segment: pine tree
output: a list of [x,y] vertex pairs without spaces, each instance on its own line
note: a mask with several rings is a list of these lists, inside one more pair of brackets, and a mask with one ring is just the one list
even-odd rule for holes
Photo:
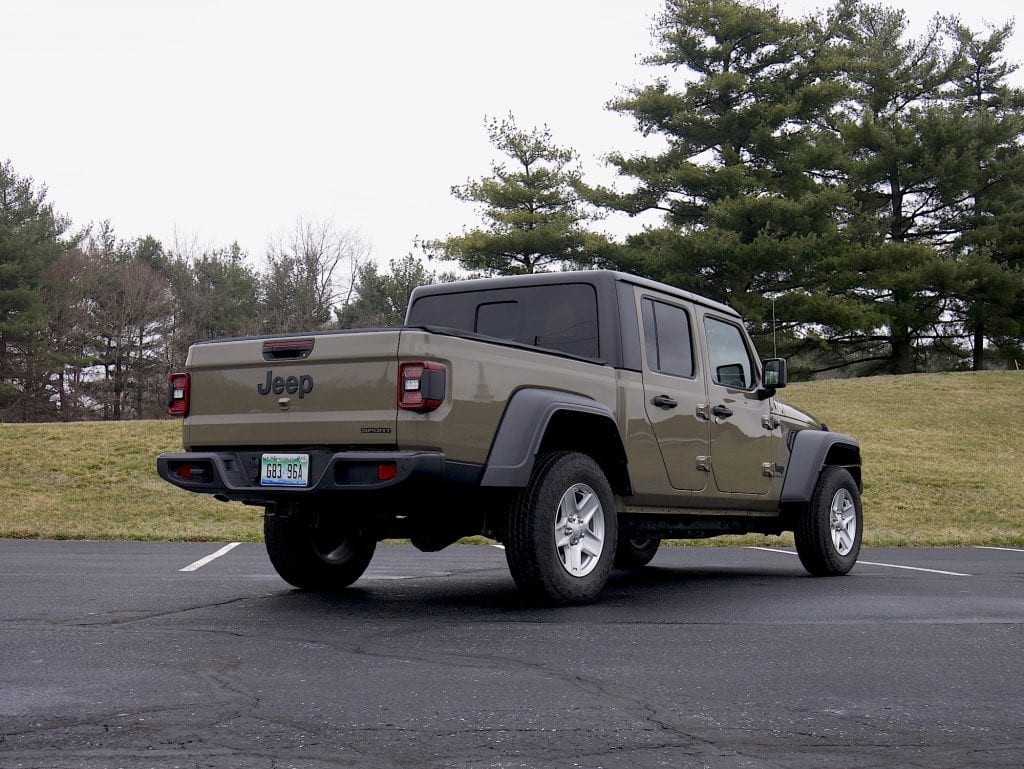
[[75,238],[69,236],[70,220],[56,213],[46,198],[46,188],[16,173],[11,162],[0,163],[0,419],[19,420],[37,418],[49,408],[45,366],[34,357],[45,349],[46,312],[41,291],[43,273],[71,247]]
[[953,251],[960,257],[960,277],[953,310],[971,338],[972,369],[984,369],[987,339],[1020,351],[1024,335],[1024,149],[1019,142],[1024,133],[1024,90],[1010,86],[1007,80],[1018,68],[1005,60],[1005,48],[1013,33],[1013,23],[992,28],[983,36],[958,23],[954,27],[963,47],[964,65],[957,79],[957,98],[949,118],[956,130],[947,139],[972,161],[949,175],[950,187],[947,194],[957,205]]
[[585,211],[576,189],[580,175],[575,151],[556,146],[549,128],[519,129],[511,115],[502,120],[493,119],[487,124],[490,143],[512,162],[494,162],[491,176],[452,188],[452,194],[460,200],[480,204],[484,226],[442,239],[425,241],[420,244],[429,257],[457,261],[463,269],[485,275],[498,275],[542,272],[567,266],[584,267],[597,262],[609,247],[606,239],[585,229],[584,224],[593,217]]
[[[668,0],[655,29],[659,52],[647,60],[671,73],[612,102],[610,108],[631,115],[644,134],[661,137],[667,147],[644,155],[611,154],[610,161],[631,184],[628,192],[585,187],[587,197],[597,204],[632,214],[653,210],[663,212],[663,224],[628,238],[621,265],[734,304],[765,331],[770,304],[782,320],[784,334],[814,370],[851,366],[860,373],[914,371],[930,348],[956,349],[961,332],[953,313],[970,307],[977,292],[990,292],[989,304],[1006,301],[1008,287],[993,284],[991,269],[970,280],[971,270],[981,269],[984,250],[961,236],[971,229],[983,237],[997,205],[1005,206],[1020,187],[1007,163],[1021,133],[1004,107],[997,122],[990,104],[984,121],[964,105],[969,41],[952,21],[936,16],[924,37],[909,40],[904,12],[855,0],[841,0],[826,13],[793,22],[774,8],[737,0]],[[1000,274],[1012,283],[1012,268]],[[1002,83],[996,70],[987,76]]]

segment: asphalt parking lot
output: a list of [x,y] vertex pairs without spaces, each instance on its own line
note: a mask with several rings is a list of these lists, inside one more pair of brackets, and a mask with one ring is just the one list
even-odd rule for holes
[[497,548],[463,545],[425,555],[407,546],[381,546],[364,579],[340,596],[295,592],[277,578],[260,544],[61,542],[0,540],[0,767],[624,767],[698,767],[708,769],[783,767],[1024,767],[1024,549],[867,549],[847,578],[810,579],[791,552],[742,548],[663,548],[649,568],[615,574],[599,604],[567,609],[540,609],[521,602]]

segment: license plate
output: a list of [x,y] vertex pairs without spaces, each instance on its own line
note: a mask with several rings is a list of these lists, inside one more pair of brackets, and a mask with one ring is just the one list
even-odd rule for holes
[[262,454],[261,465],[261,486],[299,486],[304,487],[308,485],[309,469],[309,454],[271,454]]

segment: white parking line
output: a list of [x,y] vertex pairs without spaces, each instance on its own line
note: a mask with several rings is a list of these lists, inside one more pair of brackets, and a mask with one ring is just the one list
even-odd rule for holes
[[1018,548],[1005,547],[985,546],[973,546],[977,549],[981,549],[1003,551],[1024,553],[1024,549]]
[[[918,567],[867,561],[858,559],[857,563],[859,564],[906,570],[925,572],[949,576],[970,577],[973,575],[963,573]],[[763,550],[764,551],[790,555],[797,555],[796,552],[774,548],[755,546],[751,546],[747,549]]]
[[502,544],[498,543],[499,544],[494,544],[490,545],[491,547],[505,551],[505,546]]
[[213,553],[192,563],[178,571],[183,572],[192,572],[201,568],[216,559],[222,557],[241,544],[240,542],[232,542]]

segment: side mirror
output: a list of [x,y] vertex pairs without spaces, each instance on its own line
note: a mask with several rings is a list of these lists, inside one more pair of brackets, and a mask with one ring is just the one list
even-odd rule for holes
[[[771,358],[762,361],[763,380],[762,384],[765,390],[772,391],[786,387],[788,379],[788,367],[786,359],[782,358]],[[769,392],[768,397],[773,393]]]

